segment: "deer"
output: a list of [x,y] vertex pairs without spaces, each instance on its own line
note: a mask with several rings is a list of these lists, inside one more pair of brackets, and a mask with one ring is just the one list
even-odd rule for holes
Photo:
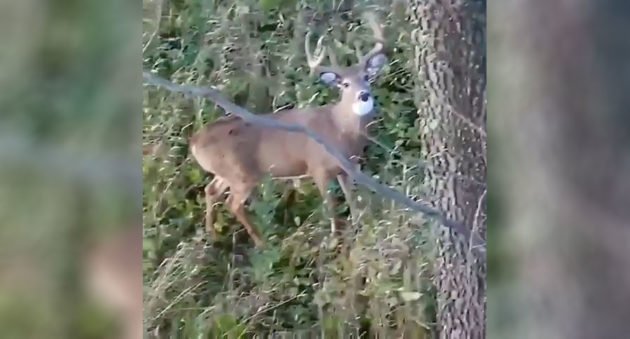
[[[265,176],[271,176],[272,180],[291,180],[312,179],[323,199],[331,218],[331,233],[335,234],[339,228],[334,213],[338,205],[328,189],[330,183],[337,179],[353,219],[355,219],[351,190],[353,183],[349,175],[342,170],[337,160],[319,144],[304,134],[279,129],[260,127],[247,122],[237,116],[232,115],[220,118],[208,124],[192,135],[189,141],[192,157],[203,170],[215,176],[204,189],[206,206],[205,227],[208,233],[215,234],[214,223],[214,205],[220,201],[229,188],[229,196],[225,202],[229,210],[245,228],[257,247],[262,248],[265,244],[258,230],[246,214],[245,205],[253,191]],[[371,91],[371,85],[387,62],[387,57],[384,51],[384,33],[374,15],[369,14],[367,22],[372,31],[375,42],[371,50],[362,55],[357,49],[358,63],[346,67],[339,65],[335,54],[322,46],[323,36],[318,39],[316,50],[310,51],[310,31],[306,33],[304,47],[306,60],[310,70],[310,76],[316,75],[321,83],[332,88],[339,88],[340,96],[337,102],[319,106],[286,109],[262,115],[268,118],[292,124],[302,125],[321,136],[357,166],[367,146],[367,126],[373,121],[376,114],[375,99]],[[327,54],[329,58],[330,65],[321,65]]]

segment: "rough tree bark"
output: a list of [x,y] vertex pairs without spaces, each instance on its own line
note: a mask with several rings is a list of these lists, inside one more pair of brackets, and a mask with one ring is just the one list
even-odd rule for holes
[[[431,202],[451,218],[468,225],[484,239],[486,238],[486,140],[485,7],[483,1],[439,0],[413,0],[410,9],[411,20],[416,28],[412,36],[416,45],[415,58],[420,99],[418,112],[421,122],[421,129],[426,151],[425,158],[429,164],[425,173]],[[485,255],[471,252],[468,240],[444,227],[439,227],[435,283],[438,294],[437,329],[439,338],[485,338],[485,320],[486,260]]]

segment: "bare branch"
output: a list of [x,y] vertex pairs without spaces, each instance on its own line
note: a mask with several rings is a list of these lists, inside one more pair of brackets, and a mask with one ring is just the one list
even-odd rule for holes
[[455,109],[451,109],[450,112],[452,114],[462,122],[472,129],[476,131],[480,136],[484,138],[484,141],[487,140],[487,133],[485,129],[472,121],[471,119],[463,115],[462,113]]
[[485,251],[485,242],[477,235],[471,235],[470,229],[464,225],[448,218],[441,212],[431,207],[426,202],[413,201],[403,194],[374,180],[360,171],[356,170],[354,164],[344,157],[342,153],[328,143],[319,135],[304,126],[285,123],[281,121],[254,114],[224,98],[218,90],[208,87],[204,88],[186,85],[179,85],[150,73],[144,70],[143,77],[145,83],[155,86],[165,88],[171,92],[183,94],[190,97],[203,97],[213,102],[227,111],[250,123],[263,127],[279,129],[292,132],[303,133],[322,146],[332,156],[338,161],[340,167],[357,183],[369,188],[374,192],[405,206],[415,212],[422,213],[429,217],[435,218],[443,225],[460,234],[467,240],[471,242],[476,250]]
[[[478,234],[479,230],[480,219],[482,211],[483,202],[486,197],[487,193],[487,189],[484,189],[484,190],[480,197],[478,201],[476,210],[473,219],[473,223],[472,234]],[[475,245],[471,243],[473,238],[470,239],[469,248],[469,252],[472,251]]]

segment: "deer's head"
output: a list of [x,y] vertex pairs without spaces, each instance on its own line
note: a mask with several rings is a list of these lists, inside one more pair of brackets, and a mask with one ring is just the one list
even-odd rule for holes
[[308,64],[311,70],[311,74],[315,74],[326,85],[332,87],[338,87],[341,92],[341,97],[340,104],[349,107],[354,114],[361,116],[369,114],[373,111],[375,105],[370,86],[387,61],[387,57],[384,53],[384,41],[383,30],[377,22],[375,16],[370,14],[367,18],[374,35],[376,42],[374,47],[367,53],[363,55],[358,54],[359,58],[358,63],[348,67],[343,67],[338,64],[334,53],[328,53],[331,65],[327,66],[321,66],[322,62],[326,54],[326,48],[322,48],[323,36],[318,40],[316,50],[322,51],[314,58],[309,46],[310,31],[307,35],[305,41],[305,52]]

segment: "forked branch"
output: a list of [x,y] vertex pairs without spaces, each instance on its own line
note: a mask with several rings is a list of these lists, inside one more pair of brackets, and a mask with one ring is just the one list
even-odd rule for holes
[[179,85],[145,71],[143,75],[144,82],[151,85],[165,88],[171,92],[183,94],[190,97],[203,97],[213,102],[227,111],[250,123],[263,127],[280,129],[292,132],[303,133],[320,145],[339,162],[339,166],[357,183],[364,186],[381,195],[405,206],[415,212],[422,213],[429,217],[435,218],[443,225],[460,234],[471,243],[474,251],[479,252],[485,252],[485,242],[476,234],[470,232],[470,228],[456,221],[449,219],[440,211],[431,207],[426,203],[412,200],[400,192],[379,183],[370,177],[355,169],[355,165],[343,156],[341,152],[333,147],[320,136],[304,126],[286,123],[279,120],[275,120],[256,115],[224,98],[217,89],[205,88],[187,85]]

